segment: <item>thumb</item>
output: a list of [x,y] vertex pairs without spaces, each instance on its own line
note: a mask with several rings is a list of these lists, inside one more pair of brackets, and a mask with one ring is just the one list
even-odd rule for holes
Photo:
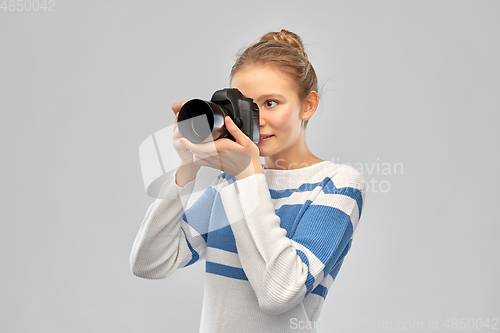
[[233,121],[229,116],[225,116],[225,125],[228,130],[233,137],[235,138],[236,142],[240,143],[241,145],[242,141],[246,138],[246,136],[241,130]]

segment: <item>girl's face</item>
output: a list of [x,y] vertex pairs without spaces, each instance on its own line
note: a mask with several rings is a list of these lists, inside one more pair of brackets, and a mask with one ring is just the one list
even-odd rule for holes
[[253,99],[260,109],[260,140],[258,144],[260,156],[286,160],[293,155],[295,150],[300,146],[301,140],[304,140],[302,121],[304,104],[299,99],[296,86],[289,76],[278,69],[264,65],[252,65],[237,70],[233,75],[231,82],[231,87],[236,88],[245,96]]

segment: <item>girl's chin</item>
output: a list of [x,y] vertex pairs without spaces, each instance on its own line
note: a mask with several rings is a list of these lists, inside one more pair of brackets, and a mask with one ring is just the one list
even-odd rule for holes
[[266,157],[271,156],[271,152],[268,149],[262,148],[259,147],[259,156],[262,157]]
[[259,156],[262,157],[270,157],[279,151],[281,150],[274,145],[269,145],[265,143],[263,144],[258,144],[259,152]]

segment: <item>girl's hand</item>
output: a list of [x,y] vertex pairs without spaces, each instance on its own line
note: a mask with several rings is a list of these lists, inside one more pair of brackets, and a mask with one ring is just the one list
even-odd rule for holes
[[172,104],[172,109],[176,117],[176,121],[174,125],[174,129],[172,137],[173,146],[177,153],[181,161],[179,166],[175,174],[175,181],[178,186],[183,187],[195,178],[200,166],[194,163],[194,157],[190,150],[185,147],[180,141],[181,137],[177,124],[178,113],[182,107],[186,102],[180,102]]
[[181,165],[193,164],[193,155],[189,149],[179,141],[181,137],[177,124],[177,119],[179,111],[186,102],[187,101],[177,102],[172,105],[172,110],[176,117],[176,121],[174,127],[174,131],[172,136],[173,146],[177,153],[181,161]]
[[260,163],[258,147],[236,126],[229,116],[225,116],[225,125],[230,134],[235,138],[236,142],[226,138],[219,139],[212,142],[196,144],[194,144],[185,138],[179,138],[180,143],[184,145],[186,149],[190,150],[193,155],[193,162],[195,165],[206,166],[221,170],[239,179],[258,173],[263,173],[262,167]]

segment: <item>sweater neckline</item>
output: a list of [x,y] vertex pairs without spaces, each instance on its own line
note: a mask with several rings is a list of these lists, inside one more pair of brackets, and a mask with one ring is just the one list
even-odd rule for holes
[[297,173],[299,172],[308,171],[326,163],[330,162],[331,161],[324,160],[323,161],[307,166],[302,168],[294,169],[266,169],[263,163],[262,165],[263,171],[266,173]]
[[289,170],[285,169],[263,169],[264,175],[269,188],[275,190],[296,188],[300,186],[305,182],[309,182],[313,183],[320,182],[326,177],[331,175],[335,165],[332,161],[325,161],[327,160],[301,168]]

